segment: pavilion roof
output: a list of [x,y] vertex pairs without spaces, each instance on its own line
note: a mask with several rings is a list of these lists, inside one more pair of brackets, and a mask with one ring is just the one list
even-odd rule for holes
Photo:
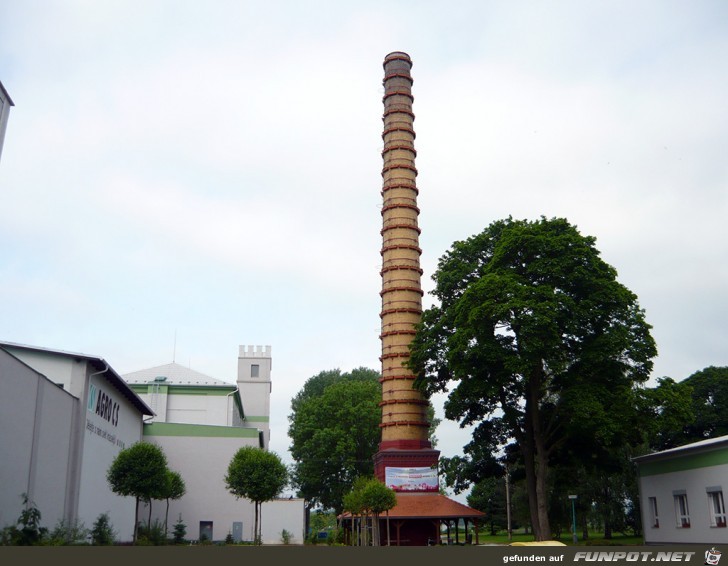
[[[435,519],[480,518],[485,517],[486,514],[438,493],[404,493],[398,492],[396,495],[397,503],[394,508],[390,509],[388,514],[390,519],[395,518],[403,519],[407,518],[412,519]],[[342,517],[351,517],[350,513],[344,513]]]

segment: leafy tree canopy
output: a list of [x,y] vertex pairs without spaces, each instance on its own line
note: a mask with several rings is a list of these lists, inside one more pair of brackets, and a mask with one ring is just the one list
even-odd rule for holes
[[375,381],[379,379],[380,375],[377,371],[363,367],[358,367],[347,373],[342,373],[340,369],[325,370],[310,378],[305,382],[303,387],[292,399],[291,404],[292,412],[289,416],[289,421],[292,422],[301,404],[310,399],[320,397],[323,393],[327,386],[331,385],[340,381]]
[[687,428],[688,442],[696,441],[728,435],[728,367],[719,367],[711,366],[694,373],[681,383],[692,388],[692,407],[695,419]]
[[167,483],[167,460],[162,448],[155,444],[146,442],[138,442],[120,451],[115,458],[107,472],[107,480],[113,492],[122,496],[133,496],[136,502],[134,533],[134,541],[136,541],[138,526],[136,519],[140,500],[151,502],[151,500],[161,498]]
[[255,502],[264,502],[274,499],[284,489],[288,482],[288,472],[285,465],[277,454],[256,447],[244,446],[237,451],[230,462],[225,479],[226,486],[230,492],[238,498],[245,498]]
[[351,487],[356,476],[373,474],[373,456],[377,449],[380,437],[379,427],[381,391],[377,372],[362,367],[349,374],[342,374],[337,370],[321,373],[308,380],[292,403],[293,412],[290,417],[289,435],[292,440],[291,452],[294,462],[293,479],[298,488],[299,495],[328,509],[341,510],[343,496]]
[[643,418],[641,427],[646,437],[647,445],[644,451],[659,451],[675,447],[685,443],[687,427],[696,420],[692,400],[692,387],[685,381],[679,383],[668,377],[663,377],[658,379],[655,387],[646,389],[642,393],[641,406]]
[[549,538],[547,474],[550,454],[570,437],[591,438],[591,443],[606,446],[622,443],[635,421],[634,388],[647,380],[657,351],[636,296],[617,281],[617,271],[601,259],[594,238],[582,235],[564,219],[542,219],[535,221],[506,219],[494,222],[480,234],[455,244],[438,262],[433,293],[440,303],[425,312],[412,346],[410,364],[419,375],[418,384],[428,393],[451,390],[445,406],[445,417],[485,429],[492,442],[501,447],[514,440],[523,455],[535,538]]
[[[353,482],[352,489],[343,496],[343,509],[350,512],[354,516],[358,515],[373,516],[371,523],[371,535],[372,544],[376,546],[380,544],[379,522],[378,518],[380,514],[395,507],[397,502],[394,490],[388,487],[376,478],[360,476]],[[360,523],[362,534],[360,541],[366,544],[368,539],[368,530],[367,526],[368,520]]]
[[130,496],[147,501],[157,498],[166,485],[167,477],[167,461],[164,452],[158,445],[147,442],[137,442],[128,448],[121,450],[117,455],[107,473],[107,479],[114,493],[123,496]]

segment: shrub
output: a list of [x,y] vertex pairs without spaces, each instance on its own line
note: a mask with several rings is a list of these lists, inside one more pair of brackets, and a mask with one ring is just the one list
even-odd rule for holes
[[75,521],[74,523],[68,524],[61,519],[50,533],[47,544],[52,546],[75,545],[81,545],[88,544],[89,531],[82,522]]
[[47,529],[40,526],[41,514],[33,502],[29,500],[27,494],[23,492],[22,496],[24,508],[17,520],[15,525],[7,527],[3,530],[0,536],[3,545],[24,546],[28,546],[42,544],[43,540],[47,534]]
[[285,545],[289,545],[292,539],[292,533],[291,533],[285,529],[283,529],[281,533],[281,542]]
[[104,513],[99,515],[94,523],[90,533],[93,545],[105,546],[114,544],[116,535],[107,513]]
[[158,546],[165,545],[167,542],[164,525],[157,520],[155,520],[151,525],[143,523],[139,527],[139,531],[137,544]]

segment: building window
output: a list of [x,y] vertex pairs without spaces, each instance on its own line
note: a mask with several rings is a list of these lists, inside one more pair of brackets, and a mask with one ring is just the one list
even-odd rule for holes
[[260,366],[257,364],[252,364],[251,367],[251,378],[255,378],[259,377],[259,372]]
[[708,495],[708,500],[710,512],[711,527],[726,527],[726,514],[722,489],[709,488]]
[[686,493],[676,493],[674,496],[677,525],[678,528],[690,528],[690,522],[688,502]]
[[657,503],[657,497],[649,497],[648,502],[650,517],[649,516],[651,528],[659,528],[659,519]]
[[199,542],[207,541],[212,542],[213,538],[213,521],[199,521]]

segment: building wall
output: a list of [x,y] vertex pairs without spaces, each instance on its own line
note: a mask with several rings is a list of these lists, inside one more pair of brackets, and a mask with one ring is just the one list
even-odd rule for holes
[[[639,488],[645,543],[659,543],[724,544],[728,543],[728,528],[711,526],[711,518],[707,488],[723,487],[724,497],[728,496],[725,491],[728,487],[728,449],[724,449],[717,453],[687,456],[664,462],[654,462],[640,465]],[[684,491],[687,497],[690,521],[690,528],[679,527],[675,506],[675,493]],[[652,527],[649,497],[656,497],[658,508],[659,528]]]
[[264,503],[261,510],[262,522],[262,539],[264,544],[282,544],[282,533],[284,529],[292,535],[288,544],[303,544],[305,539],[305,500],[300,498],[292,498],[290,499],[277,499]]
[[145,384],[141,385],[136,384],[130,386],[156,413],[152,421],[157,422],[203,424],[219,426],[230,426],[234,421],[233,413],[238,413],[234,399],[235,390],[234,386],[225,387],[213,386],[198,386]]
[[170,394],[167,401],[167,422],[215,425],[220,426],[225,426],[229,424],[229,406],[231,402],[229,396],[230,390],[208,390],[201,394],[186,394],[189,392],[176,387],[170,389]]
[[[168,528],[170,532],[180,516],[187,527],[186,539],[199,540],[201,522],[212,523],[212,540],[221,541],[235,531],[235,523],[242,523],[241,540],[251,542],[254,538],[254,507],[250,501],[236,498],[228,491],[224,480],[229,464],[237,450],[244,446],[259,447],[259,437],[257,429],[173,423],[153,423],[144,426],[144,439],[159,445],[165,453],[170,469],[179,472],[186,484],[186,494],[177,501],[169,501]],[[302,544],[304,539],[305,511],[303,498],[275,500],[264,504],[262,510],[262,535],[264,544],[281,544],[283,528],[292,534],[291,544]],[[166,513],[166,501],[152,501],[152,521],[164,522]],[[144,504],[139,516],[147,518],[148,508]]]
[[57,385],[61,386],[72,395],[80,399],[84,396],[84,391],[86,376],[86,361],[68,356],[60,356],[52,352],[6,347],[13,355],[53,381]]
[[[259,446],[258,431],[254,429],[166,423],[155,423],[144,427],[144,439],[159,445],[165,451],[170,469],[179,472],[186,484],[186,494],[179,500],[170,502],[168,524],[170,531],[180,515],[187,526],[187,539],[200,539],[200,521],[213,522],[212,540],[224,540],[236,522],[243,522],[242,540],[252,540],[253,522],[253,506],[249,501],[235,498],[226,488],[224,480],[228,466],[237,450],[244,446]],[[152,506],[152,517],[164,522],[166,502],[153,501]]]
[[26,493],[42,513],[42,526],[52,527],[63,518],[67,507],[67,489],[69,478],[71,435],[73,416],[77,411],[79,401],[45,377],[24,364],[0,348],[0,455],[0,528],[15,522],[23,508],[21,494]]
[[139,406],[134,404],[117,389],[118,382],[109,380],[110,368],[100,359],[47,350],[38,350],[5,344],[0,350],[0,486],[0,527],[15,522],[22,508],[21,493],[27,493],[41,513],[41,526],[51,529],[61,520],[70,525],[76,522],[90,528],[101,513],[108,513],[121,541],[132,540],[135,503],[132,498],[122,498],[113,493],[106,479],[107,470],[120,450],[142,439],[142,416]]
[[142,420],[138,412],[124,396],[120,395],[102,374],[100,375],[91,375],[84,404],[85,410],[83,454],[81,469],[81,488],[79,496],[78,517],[89,528],[101,513],[108,513],[120,540],[131,540],[133,536],[135,502],[133,498],[118,496],[112,492],[106,478],[107,471],[120,451],[142,440]]

